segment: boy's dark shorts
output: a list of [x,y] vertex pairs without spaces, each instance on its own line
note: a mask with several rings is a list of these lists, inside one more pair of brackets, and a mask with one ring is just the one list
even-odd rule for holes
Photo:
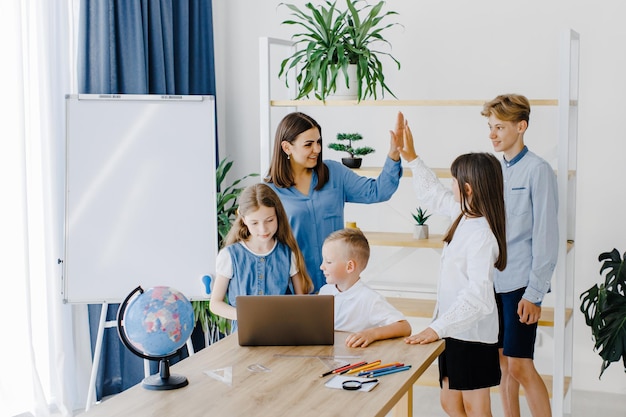
[[473,342],[450,338],[445,338],[445,351],[438,357],[440,380],[440,387],[444,377],[448,377],[448,385],[449,389],[460,390],[470,390],[495,386],[499,385],[501,377],[498,348],[497,344],[488,344],[477,342]]
[[498,346],[503,349],[503,355],[510,357],[533,359],[537,328],[537,323],[531,324],[521,323],[517,314],[518,304],[522,298],[526,287],[507,293],[500,293],[496,294],[496,302],[498,307],[499,319],[499,335]]

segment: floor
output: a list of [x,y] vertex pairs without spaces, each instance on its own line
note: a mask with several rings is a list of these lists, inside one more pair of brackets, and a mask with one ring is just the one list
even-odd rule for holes
[[[574,390],[572,393],[571,414],[565,414],[569,417],[626,417],[626,396],[617,394],[612,394],[584,391],[578,391]],[[439,388],[419,387],[416,386],[414,390],[414,416],[443,417],[447,416],[443,411],[439,403]],[[503,417],[499,395],[495,394],[491,396],[492,402],[492,411],[493,417]],[[522,396],[520,403],[521,405],[521,413],[522,417],[532,417],[524,399]]]

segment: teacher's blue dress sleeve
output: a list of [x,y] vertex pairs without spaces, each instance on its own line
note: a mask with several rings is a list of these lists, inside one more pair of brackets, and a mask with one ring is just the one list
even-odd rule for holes
[[[340,175],[342,178],[344,197],[344,202],[359,203],[376,203],[389,200],[398,188],[400,179],[402,176],[402,167],[400,161],[393,161],[391,158],[387,157],[381,173],[376,179],[357,175],[356,173],[340,164],[336,163],[338,167],[337,172],[331,171],[331,182],[333,175]],[[326,163],[330,166],[330,160]]]
[[314,188],[317,183],[317,178],[315,174],[308,195],[301,194],[295,187],[285,188],[276,187],[273,183],[269,184],[278,194],[285,209],[294,235],[302,252],[308,272],[314,284],[314,292],[318,291],[327,282],[320,268],[322,260],[321,249],[325,238],[331,233],[344,227],[344,207],[346,202],[365,203],[374,203],[388,200],[397,189],[402,172],[401,163],[393,161],[388,158],[383,170],[377,179],[359,176],[337,161],[324,161],[329,169],[329,181],[319,190],[315,191]]

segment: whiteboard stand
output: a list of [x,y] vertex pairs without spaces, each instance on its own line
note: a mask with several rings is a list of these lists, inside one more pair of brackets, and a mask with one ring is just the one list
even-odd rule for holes
[[104,330],[106,328],[116,327],[116,321],[106,321],[107,312],[108,312],[109,303],[103,301],[102,305],[96,340],[89,386],[85,411],[89,410],[94,398],[96,378],[99,368],[102,347]]

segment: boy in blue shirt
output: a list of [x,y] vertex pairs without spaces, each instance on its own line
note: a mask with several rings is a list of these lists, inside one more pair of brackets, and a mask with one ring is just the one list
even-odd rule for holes
[[506,417],[520,417],[519,398],[519,385],[523,386],[532,417],[551,416],[550,402],[548,392],[533,363],[537,324],[541,314],[541,304],[550,287],[550,281],[557,262],[558,246],[558,194],[556,177],[550,164],[529,150],[524,143],[524,135],[528,127],[530,111],[530,104],[526,97],[514,94],[499,96],[484,104],[481,114],[489,119],[490,137],[495,151],[503,153],[502,166],[507,223],[507,240],[508,262],[504,271],[495,271],[494,282],[500,317],[500,359],[502,375],[500,392]]

